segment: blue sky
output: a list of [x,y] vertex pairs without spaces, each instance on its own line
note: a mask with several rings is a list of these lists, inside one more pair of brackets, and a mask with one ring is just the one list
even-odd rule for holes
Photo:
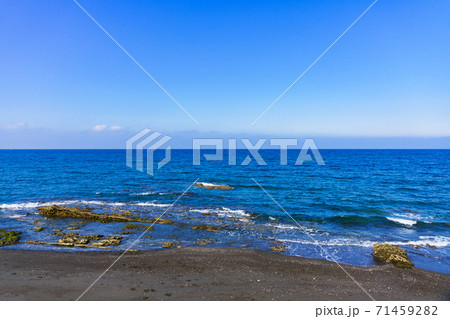
[[382,139],[389,148],[388,137],[403,138],[437,138],[450,136],[450,42],[450,1],[395,1],[379,0],[365,16],[255,125],[249,125],[374,1],[143,1],[79,0],[80,4],[159,82],[199,121],[199,127],[88,18],[86,14],[71,0],[38,1],[26,0],[1,0],[0,5],[0,111],[0,148],[29,147],[31,137],[39,147],[63,147],[55,141],[67,135],[66,147],[110,147],[123,144],[126,137],[145,127],[164,131],[206,136],[212,131],[230,135],[273,135],[338,138],[351,140],[368,137]]

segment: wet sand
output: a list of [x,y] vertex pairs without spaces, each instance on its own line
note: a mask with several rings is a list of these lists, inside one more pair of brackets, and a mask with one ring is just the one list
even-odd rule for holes
[[[265,252],[248,249],[226,248],[199,248],[189,247],[163,250],[127,252],[80,300],[370,300],[369,296],[333,262],[282,255],[277,253]],[[0,300],[76,300],[122,253],[116,252],[94,252],[72,253],[0,249]],[[450,275],[418,269],[397,269],[390,265],[371,267],[362,267],[340,264],[376,300],[450,300]]]

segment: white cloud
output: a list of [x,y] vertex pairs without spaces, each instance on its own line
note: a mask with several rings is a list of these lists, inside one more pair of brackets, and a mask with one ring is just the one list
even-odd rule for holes
[[120,126],[111,126],[110,125],[109,130],[114,131],[120,130],[123,128]]
[[100,125],[97,125],[93,127],[93,131],[101,131],[105,130],[108,126],[104,124]]
[[25,127],[25,123],[24,122],[21,122],[14,124],[5,125],[2,127],[6,130],[14,130],[19,129]]

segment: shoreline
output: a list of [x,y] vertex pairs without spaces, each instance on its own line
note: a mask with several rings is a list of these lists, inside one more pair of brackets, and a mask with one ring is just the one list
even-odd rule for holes
[[[185,247],[168,249],[145,251],[128,251],[80,300],[371,300],[369,296],[334,262],[249,249],[230,248]],[[75,300],[124,252],[59,252],[28,250],[0,249],[0,270],[0,300]],[[365,267],[340,264],[375,300],[450,300],[450,275],[416,268],[408,269],[399,269],[389,265]]]

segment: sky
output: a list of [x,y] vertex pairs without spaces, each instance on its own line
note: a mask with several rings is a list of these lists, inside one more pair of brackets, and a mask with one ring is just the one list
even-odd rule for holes
[[144,1],[76,0],[197,122],[199,126],[71,0],[1,0],[0,8],[0,148],[122,148],[127,138],[146,127],[176,136],[215,136],[257,137],[276,136],[318,138],[328,147],[450,148],[450,21],[450,2],[446,0],[394,1],[380,0],[310,68],[306,74],[255,124],[251,125],[270,104],[281,94],[371,5],[374,1]]

